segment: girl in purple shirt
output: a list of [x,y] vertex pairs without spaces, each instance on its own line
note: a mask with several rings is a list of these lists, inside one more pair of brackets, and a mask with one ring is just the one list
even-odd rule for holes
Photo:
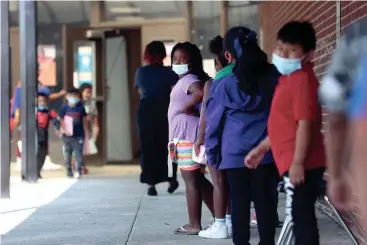
[[[170,103],[168,112],[169,128],[169,140],[180,139],[187,147],[187,152],[183,152],[183,160],[177,155],[179,167],[186,186],[186,196],[190,223],[183,226],[175,230],[175,234],[196,235],[201,231],[201,211],[202,201],[205,202],[212,214],[214,213],[213,206],[213,186],[204,176],[201,165],[193,161],[191,157],[192,153],[192,148],[197,138],[199,129],[199,113],[203,96],[204,83],[211,78],[203,71],[202,58],[200,51],[197,46],[188,42],[176,44],[172,50],[171,56],[172,68],[180,78],[176,85],[173,88],[170,97]],[[180,152],[178,143],[176,152]]]

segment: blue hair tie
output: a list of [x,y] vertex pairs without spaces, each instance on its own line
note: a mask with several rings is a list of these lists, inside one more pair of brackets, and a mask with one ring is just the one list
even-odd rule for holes
[[257,33],[255,31],[251,31],[250,33],[249,31],[249,35],[248,33],[247,38],[252,39],[257,37]]
[[242,48],[240,44],[239,38],[237,36],[234,41],[234,48],[236,52],[237,58],[240,58],[242,55]]
[[251,40],[256,41],[257,33],[254,31],[250,31],[246,36],[244,43],[245,43],[250,40],[251,42]]

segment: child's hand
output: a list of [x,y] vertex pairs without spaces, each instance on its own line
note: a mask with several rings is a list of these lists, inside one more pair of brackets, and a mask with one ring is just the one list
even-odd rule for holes
[[68,92],[64,89],[63,89],[59,92],[60,94],[60,96],[65,96],[67,93]]
[[100,129],[99,127],[95,126],[93,129],[93,137],[94,141],[96,141],[99,135]]
[[55,133],[58,137],[61,137],[62,135],[63,134],[59,131],[61,130],[56,130]]
[[349,175],[348,177],[345,173],[341,175],[343,176],[337,177],[331,176],[328,180],[328,194],[333,204],[339,210],[348,211],[351,207],[352,193],[353,193],[351,185]]
[[60,129],[60,133],[63,135],[70,137],[73,135],[71,134],[70,133],[65,131],[64,129]]
[[72,134],[66,132],[63,134],[67,136],[70,137],[72,136]]
[[200,152],[200,146],[203,145],[204,142],[202,140],[198,139],[194,144],[195,155],[198,156],[199,156]]
[[198,110],[198,109],[193,106],[188,108],[186,107],[185,106],[182,110],[182,112],[188,115],[194,116],[196,117],[200,116],[200,114]]
[[245,166],[246,166],[250,169],[256,169],[265,155],[265,151],[259,146],[257,146],[249,152],[246,156],[244,160]]
[[305,178],[304,176],[305,172],[303,164],[298,162],[293,162],[290,168],[289,173],[290,182],[295,186],[299,185],[303,183]]

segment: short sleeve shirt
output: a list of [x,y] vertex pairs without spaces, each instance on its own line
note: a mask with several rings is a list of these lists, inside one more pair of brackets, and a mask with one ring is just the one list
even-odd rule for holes
[[311,169],[325,166],[325,154],[323,138],[321,131],[322,122],[321,109],[318,99],[318,82],[310,64],[301,70],[295,72],[289,75],[280,77],[279,82],[276,88],[271,108],[268,124],[268,132],[272,150],[278,169],[281,175],[288,171],[293,161],[295,150],[297,128],[299,120],[305,120],[312,121],[312,126],[310,148],[304,164],[306,169]]
[[73,107],[72,107],[67,104],[63,104],[59,112],[59,117],[64,120],[65,116],[70,116],[73,120],[73,133],[72,137],[80,138],[84,138],[85,134],[84,131],[83,120],[87,115],[83,104],[82,103],[78,103],[78,104]]
[[141,99],[164,100],[168,101],[171,89],[176,83],[178,80],[178,76],[169,68],[164,66],[152,65],[148,65],[139,68],[136,72],[134,82],[134,87],[140,90]]
[[200,82],[197,76],[192,74],[187,74],[179,80],[172,90],[170,96],[170,102],[168,111],[169,131],[169,139],[171,140],[175,138],[178,138],[194,143],[196,139],[198,134],[199,122],[199,117],[188,115],[182,112],[182,108],[192,99],[192,95],[189,92],[189,87],[196,82]]

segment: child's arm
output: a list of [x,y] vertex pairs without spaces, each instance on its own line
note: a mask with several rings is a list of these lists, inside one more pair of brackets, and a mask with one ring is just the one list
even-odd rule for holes
[[51,93],[49,97],[49,99],[50,101],[55,100],[66,95],[66,91],[65,90],[61,90],[61,91],[55,93]]
[[191,100],[186,103],[182,109],[182,112],[187,114],[191,114],[193,113],[189,110],[191,109],[196,105],[201,102],[202,102],[203,96],[204,94],[203,87],[199,81],[191,84],[187,89],[187,91],[185,87],[184,90],[187,94],[191,94]]
[[220,97],[215,95],[208,97],[207,108],[205,118],[205,135],[204,140],[208,162],[208,165],[212,166],[220,164],[221,159],[221,152],[222,136],[224,121],[224,117],[226,109],[221,101],[216,99],[216,98]]
[[62,105],[60,109],[58,118],[60,123],[60,132],[63,133],[65,132],[64,118],[66,114],[66,106],[64,105]]
[[50,116],[51,120],[50,120],[53,125],[57,135],[60,135],[60,130],[61,126],[60,121],[57,114],[54,110],[51,110],[50,112]]
[[256,169],[267,152],[270,151],[271,147],[270,141],[268,135],[261,143],[250,151],[246,156],[244,160],[245,165],[249,168],[252,169]]
[[85,136],[89,137],[88,126],[88,121],[87,114],[85,110],[84,105],[81,112],[81,115],[83,123],[83,127],[85,135]]
[[299,164],[303,165],[310,145],[311,137],[312,121],[306,120],[300,120],[299,122],[298,120],[298,125],[296,134],[296,138],[295,151],[293,163],[295,164]]
[[295,150],[293,158],[293,162],[290,168],[289,172],[289,176],[292,184],[296,185],[300,184],[304,182],[304,167],[305,161],[310,145],[312,134],[312,128],[316,118],[318,105],[317,88],[315,84],[311,82],[306,74],[297,81],[294,81],[293,87],[293,91],[289,91],[293,94],[292,103],[294,119],[298,125],[296,133]]
[[207,81],[204,87],[204,94],[201,108],[200,119],[200,123],[199,134],[198,138],[195,143],[195,150],[197,154],[199,153],[199,149],[200,145],[204,144],[205,130],[205,122],[206,106],[206,102],[208,98],[210,89],[212,82],[212,80],[208,81]]
[[98,138],[100,130],[99,121],[99,119],[97,107],[95,107],[94,115],[93,128],[93,135],[95,141]]
[[20,109],[18,108],[16,109],[15,110],[14,115],[13,128],[15,128],[19,126],[20,120]]

